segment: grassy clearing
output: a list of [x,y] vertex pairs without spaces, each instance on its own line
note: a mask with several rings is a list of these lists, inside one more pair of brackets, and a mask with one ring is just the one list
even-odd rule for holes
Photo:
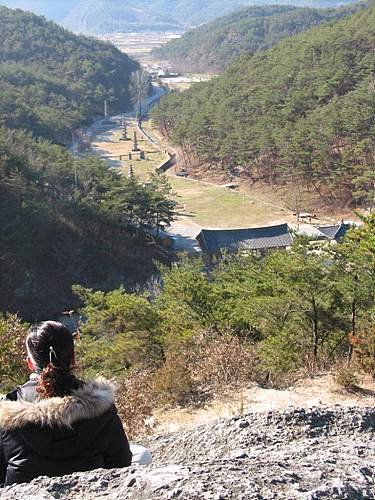
[[[176,177],[173,170],[167,174],[173,189],[176,194],[176,198],[186,214],[190,215],[193,222],[204,227],[225,227],[230,228],[263,225],[280,222],[292,221],[290,213],[268,203],[262,199],[254,198],[251,193],[234,192],[220,186],[185,178]],[[146,180],[149,173],[153,171],[165,161],[168,157],[164,152],[160,150],[138,131],[137,135],[139,148],[145,151],[146,160],[131,160],[125,159],[121,161],[114,159],[107,161],[111,166],[120,169],[126,176],[129,171],[129,165],[132,165],[136,176],[142,180]],[[92,145],[93,151],[100,156],[125,155],[133,148],[133,141],[120,141],[121,133],[120,127],[118,126],[108,131],[99,131]],[[150,122],[145,122],[144,127],[159,141],[159,136]],[[128,136],[133,138],[133,133],[136,128],[132,120],[128,125]],[[162,147],[167,145],[162,143]]]
[[249,195],[239,192],[233,192],[219,186],[215,186],[190,179],[186,179],[175,177],[169,174],[169,179],[174,191],[178,194],[177,199],[179,203],[184,209],[186,213],[191,215],[193,220],[198,224],[207,227],[226,227],[230,228],[239,227],[248,227],[252,225],[260,225],[273,223],[277,221],[284,222],[290,217],[289,213],[278,208],[268,205],[261,201],[252,199]]
[[[117,159],[112,159],[107,162],[113,167],[117,168],[126,175],[128,174],[130,165],[132,165],[136,176],[143,180],[147,179],[149,173],[155,171],[155,169],[168,159],[168,156],[153,145],[137,130],[134,124],[128,124],[128,137],[133,138],[134,131],[137,131],[138,147],[145,152],[145,160],[134,159],[130,160],[126,158],[121,161]],[[107,131],[99,131],[92,145],[93,150],[98,156],[125,155],[132,151],[133,144],[133,140],[121,141],[121,132],[120,127]]]
[[[282,209],[267,202],[267,196],[260,196],[258,192],[254,197],[251,192],[234,192],[220,186],[185,178],[176,177],[173,170],[168,173],[169,179],[174,191],[177,195],[176,199],[195,223],[205,227],[221,227],[225,228],[246,227],[253,225],[265,225],[280,222],[295,222],[289,211]],[[144,122],[143,126],[163,147],[167,147],[167,143],[154,126],[151,120]]]

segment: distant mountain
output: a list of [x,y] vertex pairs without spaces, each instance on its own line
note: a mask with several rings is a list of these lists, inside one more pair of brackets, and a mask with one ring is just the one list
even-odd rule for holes
[[284,38],[304,31],[313,26],[329,21],[334,21],[354,13],[360,9],[367,7],[366,2],[336,9],[323,9],[301,8],[290,6],[268,6],[250,7],[218,19],[187,32],[179,39],[175,39],[160,48],[154,49],[153,54],[158,57],[167,59],[173,63],[175,67],[183,71],[202,72],[222,72],[241,52],[248,52],[252,53],[269,48]]
[[180,31],[196,26],[232,12],[246,6],[268,4],[293,4],[299,6],[324,7],[335,7],[353,2],[349,0],[233,0],[104,0],[81,0],[71,11],[64,21],[66,27],[76,32],[82,32],[90,34],[100,34],[118,31]]
[[64,24],[69,30],[90,34],[101,34],[119,31],[127,32],[136,31],[184,31],[190,28],[210,21],[220,16],[226,15],[244,7],[255,5],[291,4],[296,6],[323,7],[335,7],[357,2],[354,0],[203,0],[63,0],[1,0],[2,4],[12,8],[20,8],[44,15],[48,18]]
[[64,26],[75,32],[80,32],[88,34],[101,34],[119,31],[128,32],[136,31],[140,32],[145,31],[180,31],[184,29],[184,25],[179,22],[171,14],[171,10],[163,6],[158,9],[157,4],[161,3],[160,0],[132,0],[128,1],[120,0],[83,0],[76,6],[64,20]]

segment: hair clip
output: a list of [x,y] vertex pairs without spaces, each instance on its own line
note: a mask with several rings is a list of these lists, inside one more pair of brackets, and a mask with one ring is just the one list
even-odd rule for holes
[[50,346],[50,351],[49,355],[50,363],[53,364],[52,359],[52,354],[55,358],[56,360],[57,358],[57,356],[52,346]]

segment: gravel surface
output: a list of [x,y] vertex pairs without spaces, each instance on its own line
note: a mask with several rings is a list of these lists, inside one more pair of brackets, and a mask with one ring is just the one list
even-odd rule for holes
[[189,431],[161,435],[150,438],[147,444],[152,450],[154,458],[153,465],[146,467],[140,466],[107,471],[100,470],[57,478],[39,478],[27,485],[18,485],[2,490],[0,498],[37,500],[57,498],[62,499],[167,499],[216,499],[268,500],[277,499],[375,499],[375,445],[374,439],[375,423],[375,408],[337,407],[328,408],[290,409],[218,420],[214,423],[203,425]]

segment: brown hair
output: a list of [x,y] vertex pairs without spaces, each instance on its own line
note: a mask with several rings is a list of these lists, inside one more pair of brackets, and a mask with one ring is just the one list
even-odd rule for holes
[[30,328],[26,341],[26,345],[29,356],[33,362],[36,372],[40,375],[37,390],[39,397],[43,399],[57,396],[62,397],[71,394],[72,390],[78,389],[82,384],[72,373],[74,356],[74,342],[73,337],[69,330],[62,324],[54,321],[46,321]]

